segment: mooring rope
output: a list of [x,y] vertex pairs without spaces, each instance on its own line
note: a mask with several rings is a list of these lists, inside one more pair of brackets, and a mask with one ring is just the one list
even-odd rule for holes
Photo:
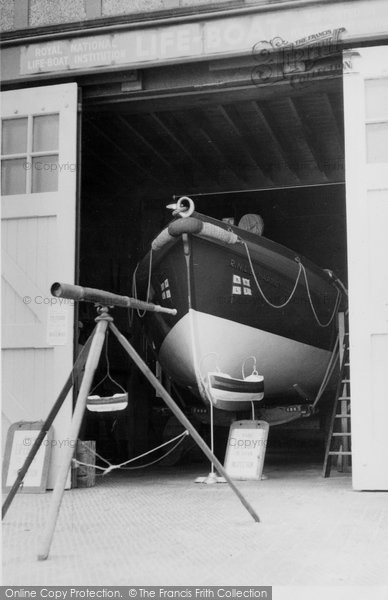
[[[101,475],[103,476],[116,469],[132,470],[136,469],[145,468],[161,461],[174,451],[183,441],[183,439],[190,433],[186,430],[170,440],[168,440],[162,444],[142,454],[123,462],[123,463],[113,465],[106,459],[100,455],[94,450],[88,447],[88,451],[89,451],[109,465],[108,467],[103,467],[94,464],[82,462],[75,458],[72,459],[73,464],[79,466],[92,467],[102,471]],[[125,465],[129,464],[154,452],[174,442],[178,442],[162,456],[146,464],[133,467],[125,467]],[[78,441],[85,447],[85,443],[81,440]]]

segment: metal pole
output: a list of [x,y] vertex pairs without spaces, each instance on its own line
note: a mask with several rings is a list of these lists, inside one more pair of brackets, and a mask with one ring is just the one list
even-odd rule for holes
[[108,325],[116,337],[128,354],[155,389],[160,397],[162,397],[165,402],[174,414],[190,434],[212,464],[214,464],[219,473],[224,477],[234,492],[255,521],[260,523],[260,518],[249,503],[235,485],[228,475],[219,461],[213,454],[210,449],[187,418],[161,384],[140,356],[127,340],[112,322]]
[[86,361],[87,355],[92,341],[93,333],[92,333],[77,358],[72,370],[59,395],[47,417],[36,439],[27,456],[23,465],[18,472],[17,477],[10,490],[2,506],[2,518],[3,520],[31,464],[54,420],[73,385],[74,377],[77,376],[82,369]]
[[[95,372],[98,365],[105,338],[108,323],[113,319],[107,314],[108,308],[101,308],[102,314],[96,318],[97,326],[93,337],[89,354],[87,359],[84,376],[81,384],[71,424],[69,429],[68,438],[70,442],[72,440],[77,441],[87,401],[88,396]],[[59,468],[46,524],[38,554],[38,560],[46,560],[49,553],[56,523],[59,512],[67,478],[75,448],[71,443],[64,448],[62,463]]]

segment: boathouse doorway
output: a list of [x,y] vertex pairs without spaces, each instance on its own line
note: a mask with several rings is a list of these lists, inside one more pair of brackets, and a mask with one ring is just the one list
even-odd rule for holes
[[[80,283],[130,296],[132,274],[138,261],[147,252],[151,241],[168,221],[171,213],[165,208],[176,196],[187,195],[193,199],[198,211],[220,219],[232,219],[236,225],[245,213],[259,213],[264,220],[265,236],[294,250],[322,267],[333,270],[346,285],[347,275],[342,70],[300,84],[283,81],[263,85],[255,80],[254,61],[231,60],[148,70],[146,81],[139,74],[127,73],[124,79],[108,80],[98,87],[92,83],[83,87],[80,258]],[[104,451],[120,460],[148,449],[164,435],[175,436],[178,424],[170,421],[162,404],[127,362],[113,340],[110,344],[110,367],[116,379],[131,390],[128,410],[111,418],[89,415],[86,430],[88,435],[99,439]],[[322,456],[324,431],[320,417],[308,422],[299,420],[274,430],[270,438],[277,447],[289,448],[294,443],[296,453],[306,447]],[[118,325],[138,346],[153,368],[155,363],[137,322],[130,325],[127,312],[115,310],[115,318]],[[79,338],[82,343],[93,324],[93,311],[86,305],[79,308]],[[218,434],[221,459],[228,428],[223,426]],[[198,460],[197,452],[188,452],[188,460]],[[149,92],[139,91],[149,86]]]

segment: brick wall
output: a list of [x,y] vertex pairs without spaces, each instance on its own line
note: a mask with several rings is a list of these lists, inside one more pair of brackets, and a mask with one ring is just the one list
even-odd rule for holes
[[283,2],[287,0],[0,0],[0,31],[4,32],[32,27],[55,25],[66,23],[92,20],[98,18],[106,18],[127,15],[130,20],[135,20],[136,16],[143,17],[148,14],[151,18],[153,13],[167,13],[173,10],[185,9],[199,12],[210,8],[217,9],[217,5],[223,8],[230,6],[230,8]]

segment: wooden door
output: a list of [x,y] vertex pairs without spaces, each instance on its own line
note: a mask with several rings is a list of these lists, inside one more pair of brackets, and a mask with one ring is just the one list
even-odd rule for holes
[[388,363],[388,46],[368,48],[361,48],[346,52],[344,59],[344,98],[347,214],[349,275],[350,347],[353,477],[353,487],[358,490],[388,490],[388,389],[386,378]]
[[[73,332],[74,308],[71,302],[51,298],[50,287],[54,281],[74,282],[75,262],[77,123],[77,84],[68,84],[15,90],[2,93],[2,129],[1,152],[2,190],[2,382],[3,437],[10,424],[20,420],[44,420],[69,373],[73,362]],[[65,438],[72,410],[72,399],[69,395],[55,422],[49,482],[51,488],[63,447],[74,442]]]

